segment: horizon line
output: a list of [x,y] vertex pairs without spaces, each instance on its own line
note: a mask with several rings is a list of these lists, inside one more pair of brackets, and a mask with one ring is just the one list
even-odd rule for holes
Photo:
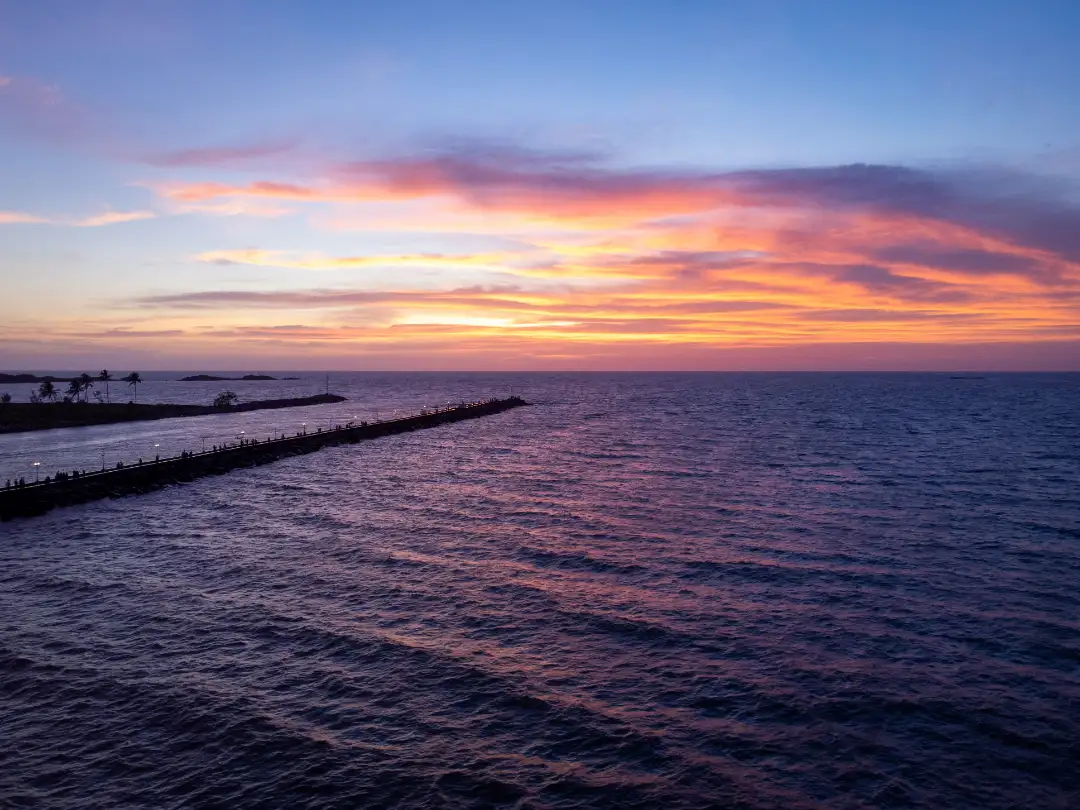
[[[238,368],[208,369],[176,368],[150,368],[139,370],[144,374],[192,373],[300,374],[311,375],[334,374],[825,374],[1074,374],[1080,374],[1080,368],[1070,369],[1039,368],[1035,369],[988,369],[959,367],[947,369],[914,369],[906,368],[858,369],[828,368],[812,369],[783,368],[771,369],[658,369],[654,368],[632,369],[496,369],[492,370],[474,369],[340,369],[328,368],[311,370],[295,369],[260,369]],[[17,375],[54,376],[85,373],[74,369],[14,370],[0,368],[0,374]]]

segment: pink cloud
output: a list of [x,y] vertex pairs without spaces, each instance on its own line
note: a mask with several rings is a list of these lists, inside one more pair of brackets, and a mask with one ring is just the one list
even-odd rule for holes
[[156,218],[157,214],[151,211],[144,210],[140,211],[120,212],[109,212],[70,221],[71,225],[78,227],[97,227]]
[[110,212],[78,218],[66,217],[44,217],[23,212],[11,211],[0,211],[0,224],[44,224],[56,226],[83,227],[98,227],[141,220],[156,218],[157,214],[152,211],[143,210],[126,212]]
[[190,214],[200,214],[213,216],[232,217],[278,218],[295,213],[296,209],[292,207],[276,204],[256,199],[233,198],[229,199],[200,202],[183,202],[173,203],[172,207],[175,213]]
[[46,223],[49,221],[42,217],[24,212],[12,211],[0,211],[0,224],[39,224]]

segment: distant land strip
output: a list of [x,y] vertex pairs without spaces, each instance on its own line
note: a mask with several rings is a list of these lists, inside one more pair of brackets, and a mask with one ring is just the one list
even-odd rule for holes
[[259,410],[288,408],[342,402],[347,398],[334,394],[321,394],[308,397],[260,400],[225,406],[184,404],[92,403],[61,402],[57,403],[0,403],[0,434],[151,420]]
[[528,404],[522,398],[514,396],[423,411],[418,415],[383,421],[351,423],[327,430],[319,430],[264,440],[242,440],[234,444],[203,452],[184,452],[180,456],[89,472],[78,471],[62,472],[42,482],[10,485],[0,489],[0,520],[40,515],[54,508],[79,504],[95,500],[150,492],[172,484],[195,480],[200,477],[222,474],[239,468],[263,465],[291,456],[310,453],[329,446],[354,443],[386,436],[499,413]]
[[[0,372],[0,384],[36,384],[44,382],[66,382],[78,374],[64,376],[48,375],[39,376],[31,373],[10,373]],[[285,377],[279,378],[268,375],[256,374],[250,374],[239,377],[227,377],[204,374],[200,374],[179,378],[179,382],[226,381],[294,381],[301,378],[295,377]],[[96,383],[98,378],[93,378]]]
[[29,373],[6,373],[0,372],[0,384],[23,384],[30,383],[34,384],[44,382],[65,382],[71,379],[72,375],[64,376],[45,375],[41,376]]

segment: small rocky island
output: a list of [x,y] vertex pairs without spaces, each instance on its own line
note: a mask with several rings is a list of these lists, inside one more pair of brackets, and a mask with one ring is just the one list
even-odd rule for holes
[[274,381],[279,378],[267,375],[245,375],[241,377],[225,377],[202,374],[184,377],[179,379],[180,382],[206,382],[229,381]]

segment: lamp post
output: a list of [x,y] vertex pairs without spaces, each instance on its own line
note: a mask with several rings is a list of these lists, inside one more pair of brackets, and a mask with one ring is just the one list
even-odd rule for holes
[[305,436],[306,434],[306,428],[307,424],[306,422],[302,422],[302,432]]
[[41,463],[40,461],[35,461],[32,463],[35,473],[35,483],[39,483],[39,471]]

